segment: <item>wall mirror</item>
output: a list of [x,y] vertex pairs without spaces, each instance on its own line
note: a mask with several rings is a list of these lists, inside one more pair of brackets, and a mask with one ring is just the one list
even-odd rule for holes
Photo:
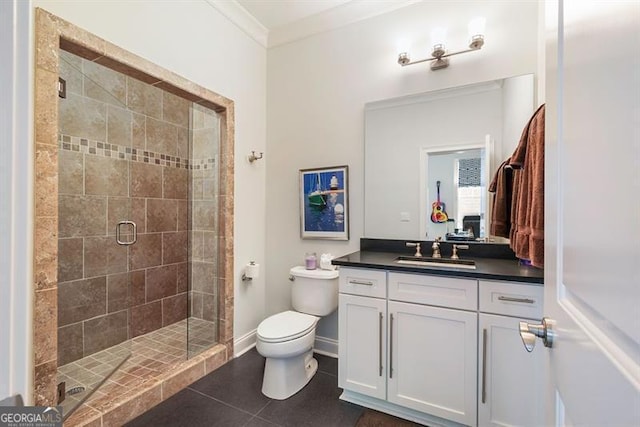
[[[469,228],[473,231],[473,240],[487,238],[491,241],[505,241],[488,235],[492,196],[486,190],[499,164],[515,150],[523,129],[534,110],[534,75],[528,74],[491,81],[373,102],[365,104],[365,183],[364,236],[371,238],[418,240],[431,240],[438,237],[460,240],[470,240]],[[431,218],[437,198],[437,184],[440,180],[440,200],[444,202],[447,218],[455,221],[433,222]]]

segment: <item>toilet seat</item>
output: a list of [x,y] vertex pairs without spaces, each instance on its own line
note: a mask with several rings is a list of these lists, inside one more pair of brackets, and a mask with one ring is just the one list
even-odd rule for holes
[[312,331],[315,328],[318,318],[314,316],[293,311],[286,311],[271,316],[261,322],[257,329],[258,339],[264,342],[274,343],[290,341],[305,335]]

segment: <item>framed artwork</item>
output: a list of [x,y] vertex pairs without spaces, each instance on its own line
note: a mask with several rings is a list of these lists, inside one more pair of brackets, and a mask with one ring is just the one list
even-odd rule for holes
[[301,238],[308,239],[349,240],[348,180],[348,166],[337,166],[321,168],[300,170],[300,204],[301,226]]

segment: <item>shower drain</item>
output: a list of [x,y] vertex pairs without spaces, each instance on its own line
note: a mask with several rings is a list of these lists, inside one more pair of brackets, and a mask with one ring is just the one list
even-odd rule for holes
[[72,395],[80,393],[84,391],[85,391],[85,387],[81,386],[76,386],[78,387],[74,387],[66,391],[67,396],[68,395]]

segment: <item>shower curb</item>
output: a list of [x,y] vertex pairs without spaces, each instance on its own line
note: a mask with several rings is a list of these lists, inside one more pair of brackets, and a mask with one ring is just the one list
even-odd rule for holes
[[91,397],[64,422],[64,427],[75,427],[86,426],[95,427],[120,426],[133,419],[170,397],[194,382],[224,365],[230,358],[225,345],[218,344],[196,356],[181,363],[159,378],[155,378],[144,381],[134,386],[122,386],[124,392],[120,394],[111,393],[107,396]]

